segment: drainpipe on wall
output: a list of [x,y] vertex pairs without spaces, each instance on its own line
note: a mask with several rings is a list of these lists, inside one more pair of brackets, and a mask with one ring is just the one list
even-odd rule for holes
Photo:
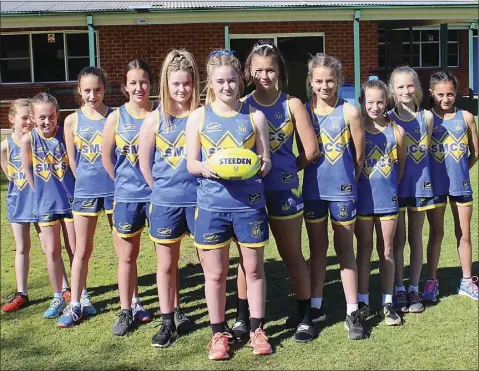
[[88,30],[89,44],[89,60],[90,66],[96,67],[95,44],[95,38],[94,31],[93,16],[88,14],[87,19]]
[[224,27],[224,35],[225,43],[224,41],[225,48],[226,50],[230,50],[230,43],[229,28],[229,24],[225,24]]
[[360,10],[355,10],[354,17],[354,65],[355,87],[355,99],[357,103],[359,101],[360,93],[361,80],[360,65],[360,36],[359,32]]

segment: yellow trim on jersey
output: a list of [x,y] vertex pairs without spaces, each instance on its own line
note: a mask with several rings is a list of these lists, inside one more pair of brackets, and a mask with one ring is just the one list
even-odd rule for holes
[[214,245],[206,245],[200,244],[195,241],[194,244],[195,247],[199,249],[206,250],[213,249],[217,249],[225,247],[229,245],[233,240],[233,238],[230,238],[230,239],[222,243]]
[[405,207],[400,207],[399,210],[401,212],[405,212],[407,208],[407,206],[403,206]]
[[195,222],[198,216],[199,211],[198,207],[195,207],[194,218]]
[[[445,202],[437,204],[434,205],[436,209],[437,208],[446,207],[447,203],[448,202]],[[452,200],[451,203],[453,202]]]
[[109,108],[107,105],[106,108],[107,108],[105,114],[106,115],[104,115],[97,111],[102,117],[97,119],[95,118],[93,118],[87,114],[83,108],[85,107],[83,105],[80,109],[84,116],[88,119],[92,121],[100,121],[106,118],[108,114],[109,110]]
[[453,116],[451,117],[447,117],[446,119],[446,115],[450,113],[446,113],[444,117],[439,116],[435,111],[433,107],[431,110],[431,111],[434,115],[440,119],[446,120],[450,120],[454,118],[456,116],[457,112],[457,110],[455,106],[454,109]]
[[437,208],[439,204],[436,205],[431,205],[419,207],[407,206],[408,210],[419,212],[424,211],[431,210]]
[[255,97],[254,94],[255,90],[251,95],[252,97],[255,102],[259,105],[263,107],[271,107],[275,105],[281,96],[282,93],[279,89],[278,94],[278,95],[273,102],[274,103],[268,104],[264,104],[260,103]]
[[136,116],[132,113],[128,107],[128,103],[125,103],[124,105],[126,110],[129,115],[135,119],[141,120],[145,119],[148,114],[149,113],[151,112],[154,106],[154,102],[150,102],[150,107],[147,114],[143,116]]
[[357,215],[357,219],[361,221],[370,221],[374,220],[374,217],[372,216],[367,216]]
[[[473,201],[468,202],[464,203],[462,203],[455,201],[450,201],[451,205],[457,206],[458,207],[462,207],[471,206],[473,205]],[[441,205],[445,205],[443,206],[447,205],[445,203],[443,204],[438,204],[438,206]]]
[[151,240],[156,243],[161,244],[170,244],[175,243],[181,241],[186,234],[187,233],[184,233],[179,237],[171,239],[160,239],[153,237],[150,233],[149,236],[150,240]]
[[59,128],[58,123],[57,124],[57,125],[55,129],[54,134],[50,137],[48,137],[48,138],[43,135],[39,130],[36,130],[37,134],[43,139],[47,140],[48,141],[53,140],[51,139],[55,138]]
[[[252,110],[253,108],[254,107],[250,105],[249,108],[249,115],[251,123],[253,130],[253,134],[255,138],[255,142],[256,142],[257,128],[254,119]],[[251,138],[251,136],[249,136],[244,143],[247,143]],[[251,147],[252,149],[255,143],[254,143],[252,147]]]
[[268,214],[268,218],[272,220],[287,220],[294,219],[303,215],[305,213],[302,211],[299,212],[293,215],[283,216],[269,216]]
[[97,212],[89,212],[77,211],[73,210],[72,213],[73,215],[86,216],[98,216],[100,214],[101,210]]
[[318,219],[310,219],[304,218],[305,222],[305,223],[312,224],[319,223],[327,220],[328,219],[328,215],[327,215],[323,217]]
[[265,247],[265,246],[269,241],[270,240],[265,240],[265,241],[257,243],[245,243],[239,242],[240,247],[255,248],[261,248]]
[[74,219],[72,218],[65,218],[67,217],[60,219],[67,223],[73,223],[74,221]]
[[240,105],[237,110],[233,110],[235,111],[231,114],[221,114],[216,111],[214,107],[213,101],[210,105],[210,106],[213,112],[220,117],[226,118],[230,118],[234,117],[240,113],[242,109],[243,105],[243,102],[239,101]]
[[107,215],[112,215],[113,213],[113,209],[104,209],[104,213]]
[[74,114],[76,118],[75,122],[74,120],[73,129],[73,134],[75,138],[77,135],[78,126],[79,118],[78,110],[77,109],[74,113]]
[[398,113],[396,112],[396,108],[394,108],[393,111],[394,115],[401,121],[407,123],[405,122],[410,122],[414,120],[415,120],[418,115],[420,111],[421,110],[416,111],[411,119],[407,120],[400,117]]
[[60,223],[60,219],[58,219],[58,220],[46,222],[38,222],[38,225],[41,226],[45,227],[48,226],[53,226]]
[[381,221],[385,221],[394,220],[398,218],[399,217],[399,213],[397,213],[397,214],[385,216],[380,216],[377,218]]
[[119,233],[117,230],[115,226],[113,226],[113,229],[118,236],[122,238],[129,238],[134,237],[141,233],[143,231],[144,227],[143,225],[138,231],[129,234]]
[[[322,113],[318,108],[314,107],[313,108],[314,113],[315,113],[319,116],[327,116],[333,113],[334,109],[336,108],[339,101],[339,96],[337,96],[336,99],[336,101],[332,107],[330,107],[329,112],[325,113]],[[344,111],[343,114],[344,116]]]
[[200,134],[200,138],[201,136],[201,132],[204,126],[205,119],[206,113],[206,108],[204,105],[202,108],[202,118],[198,126],[198,131]]
[[[20,147],[20,141],[19,143],[15,137],[14,133],[13,133],[10,135],[15,144]],[[8,145],[8,140],[7,142],[7,147]],[[7,148],[8,150],[8,147]]]
[[356,219],[356,217],[352,219],[353,220],[343,222],[337,221],[333,219],[331,221],[333,224],[338,225],[350,225],[355,223]]

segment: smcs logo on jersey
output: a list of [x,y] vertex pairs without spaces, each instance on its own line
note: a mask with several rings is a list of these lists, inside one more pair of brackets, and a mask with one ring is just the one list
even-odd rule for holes
[[294,132],[294,126],[291,120],[288,120],[282,123],[278,126],[275,126],[272,122],[268,120],[269,139],[270,143],[270,148],[272,152],[276,152],[291,136]]
[[53,176],[57,178],[58,180],[63,181],[65,174],[69,168],[68,157],[66,153],[63,153],[60,158],[55,156],[49,152],[44,156],[39,158],[38,154],[33,154],[33,170],[35,174],[46,182]]
[[117,148],[120,154],[121,155],[126,157],[133,167],[138,161],[139,137],[139,133],[134,136],[130,141],[121,133],[117,132],[115,137],[116,143]]
[[185,158],[186,152],[186,139],[185,132],[183,129],[172,142],[160,134],[156,134],[156,149],[160,152],[161,156],[171,167],[175,169]]

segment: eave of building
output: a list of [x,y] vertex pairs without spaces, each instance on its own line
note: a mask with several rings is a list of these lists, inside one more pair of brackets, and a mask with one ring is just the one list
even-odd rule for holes
[[69,13],[59,13],[1,14],[0,21],[3,29],[53,27],[85,27],[87,23],[87,15],[92,13],[95,26],[150,24],[175,24],[208,23],[264,22],[283,21],[353,21],[355,10],[360,10],[361,21],[386,21],[390,20],[421,21],[427,21],[440,23],[477,22],[477,8],[470,6],[456,6],[426,7],[416,6],[398,7],[334,8],[285,8],[277,9],[195,10],[136,12],[137,11],[121,12]]

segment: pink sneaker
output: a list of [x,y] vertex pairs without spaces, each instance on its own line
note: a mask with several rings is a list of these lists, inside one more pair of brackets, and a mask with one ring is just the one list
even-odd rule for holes
[[255,331],[250,333],[250,339],[247,345],[253,348],[253,355],[267,355],[272,353],[272,348],[268,341],[268,338],[265,333],[263,329],[257,328]]
[[222,333],[218,332],[213,335],[213,337],[208,346],[209,353],[208,358],[211,360],[224,360],[230,358],[228,353],[229,349],[228,340],[232,338],[232,334],[225,332]]

